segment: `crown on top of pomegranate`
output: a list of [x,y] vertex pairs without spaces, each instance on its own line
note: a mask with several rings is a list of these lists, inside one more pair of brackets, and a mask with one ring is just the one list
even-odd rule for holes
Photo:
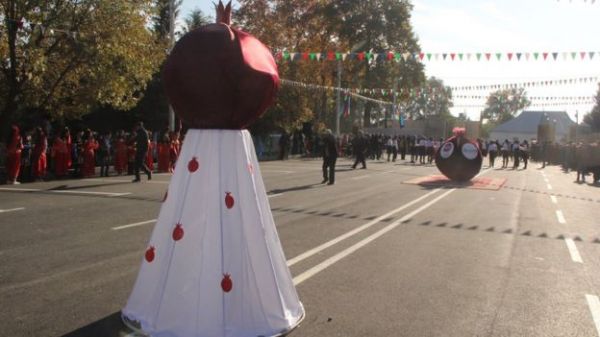
[[203,26],[189,32],[178,41],[167,59],[163,72],[163,78],[168,98],[178,116],[190,127],[201,129],[243,129],[260,117],[272,103],[279,86],[279,77],[276,63],[270,50],[255,37],[231,26],[231,16],[232,10],[231,1],[225,6],[220,0],[216,8],[216,23]]
[[226,6],[224,6],[221,0],[217,6],[215,3],[216,13],[216,22],[217,24],[221,23],[222,24],[231,25],[231,13],[232,9],[231,5],[231,1],[230,0]]

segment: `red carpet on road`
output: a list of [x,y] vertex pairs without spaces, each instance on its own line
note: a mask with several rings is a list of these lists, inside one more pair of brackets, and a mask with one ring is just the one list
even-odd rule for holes
[[408,184],[412,184],[430,187],[440,187],[463,188],[473,189],[492,190],[499,190],[506,182],[507,178],[498,178],[478,177],[464,183],[451,181],[446,177],[442,175],[432,175],[428,176],[424,176],[405,181],[402,183]]

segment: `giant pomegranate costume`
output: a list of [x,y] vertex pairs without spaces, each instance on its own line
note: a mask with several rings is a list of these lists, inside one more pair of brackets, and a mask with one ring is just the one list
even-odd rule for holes
[[442,174],[453,181],[464,182],[471,180],[480,172],[482,164],[482,155],[476,142],[468,140],[465,136],[465,129],[461,128],[454,128],[454,136],[445,141],[440,147],[437,152],[435,158],[436,165]]
[[188,132],[156,225],[143,256],[141,269],[123,314],[124,323],[153,337],[275,336],[287,333],[297,326],[304,317],[304,309],[299,299],[279,241],[250,134],[242,129],[260,116],[272,101],[279,84],[277,69],[270,51],[255,38],[229,25],[231,5],[225,7],[219,2],[217,23],[202,27],[187,34],[177,43],[166,63],[163,76],[168,96],[177,114],[192,127]]

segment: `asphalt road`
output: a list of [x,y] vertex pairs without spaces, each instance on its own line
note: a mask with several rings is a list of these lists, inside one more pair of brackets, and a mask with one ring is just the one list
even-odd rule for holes
[[[597,187],[574,183],[575,174],[564,174],[556,166],[541,170],[533,163],[528,170],[483,170],[482,177],[508,179],[500,190],[485,190],[457,187],[434,188],[402,183],[415,178],[439,173],[434,167],[371,161],[367,170],[351,170],[349,161],[339,160],[335,186],[321,185],[320,162],[313,159],[260,163],[280,238],[308,317],[290,336],[567,336],[600,337],[600,195]],[[93,337],[134,336],[120,323],[119,314],[131,290],[170,176],[157,174],[151,182],[130,184],[131,177],[58,181],[0,187],[0,336],[78,336]],[[332,245],[304,259],[298,256],[337,238]]]

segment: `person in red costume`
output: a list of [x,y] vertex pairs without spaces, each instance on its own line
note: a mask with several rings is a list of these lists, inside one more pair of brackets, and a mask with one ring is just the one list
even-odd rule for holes
[[62,136],[64,141],[67,149],[67,153],[65,159],[66,164],[65,164],[68,171],[72,166],[72,140],[69,128],[65,126]]
[[173,168],[175,167],[180,152],[180,148],[179,133],[177,132],[171,132],[170,137],[171,142],[170,147],[170,167]]
[[57,136],[54,141],[51,152],[51,156],[53,160],[54,164],[54,173],[56,177],[60,178],[66,176],[68,171],[69,152],[66,141],[62,136]]
[[36,127],[34,137],[34,142],[32,154],[32,176],[34,180],[42,180],[46,176],[47,166],[47,156],[46,154],[48,146],[47,138],[44,132],[41,127]]
[[156,148],[156,144],[152,139],[152,132],[148,130],[149,141],[148,142],[148,149],[146,157],[146,166],[148,166],[149,170],[152,171],[154,170],[154,149]]
[[171,159],[170,148],[170,139],[168,134],[166,131],[158,145],[158,172],[163,173],[172,173]]
[[120,175],[127,170],[127,145],[126,141],[124,137],[123,131],[119,131],[118,136],[117,134],[115,145],[114,143],[115,153],[115,160],[114,164],[115,170],[119,176]]
[[84,139],[83,156],[83,162],[82,173],[83,177],[91,177],[95,175],[95,165],[96,167],[95,158],[95,152],[98,148],[100,146],[93,136],[92,132],[88,129],[85,133]]
[[8,184],[20,184],[17,180],[19,174],[21,162],[21,153],[23,149],[22,139],[21,137],[19,128],[15,125],[13,125],[11,131],[7,144],[8,144],[7,152],[7,164]]

